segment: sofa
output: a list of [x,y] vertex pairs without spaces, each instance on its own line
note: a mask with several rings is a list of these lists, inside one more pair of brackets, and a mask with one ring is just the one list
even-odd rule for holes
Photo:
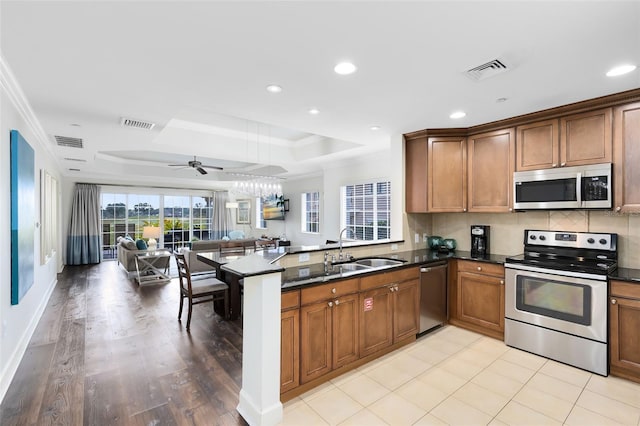
[[221,239],[217,240],[200,240],[191,242],[191,247],[182,249],[190,271],[192,273],[212,272],[215,269],[211,265],[204,263],[197,259],[197,254],[200,252],[205,252],[218,251],[223,247],[231,243],[240,244],[245,248],[254,248],[255,244],[255,238],[240,238],[242,239],[226,240]]
[[[136,254],[145,252],[147,250],[139,250],[135,242],[124,238],[119,238],[117,245],[117,261],[127,272],[129,278],[135,277],[137,273],[135,256]],[[163,259],[155,265],[161,269],[170,266],[169,263],[172,257],[170,257],[165,260]]]

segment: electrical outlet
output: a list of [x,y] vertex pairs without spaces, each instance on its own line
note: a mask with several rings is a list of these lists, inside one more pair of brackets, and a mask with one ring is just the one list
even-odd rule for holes
[[302,253],[300,254],[299,255],[299,262],[306,262],[310,260],[310,256],[309,253]]
[[391,246],[391,250],[394,251],[398,249],[398,245],[396,244],[392,244]]
[[428,238],[428,237],[427,233],[423,233],[423,242],[426,243]]
[[415,243],[419,243],[420,242],[420,238],[418,233],[415,233],[414,240],[415,238]]

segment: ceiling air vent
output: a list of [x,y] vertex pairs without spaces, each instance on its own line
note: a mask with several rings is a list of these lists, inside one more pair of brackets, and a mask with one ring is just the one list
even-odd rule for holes
[[495,59],[486,63],[475,67],[471,69],[467,70],[465,74],[471,79],[475,81],[480,81],[486,79],[495,75],[509,71],[510,69],[503,60]]
[[129,127],[146,130],[152,130],[155,125],[155,123],[138,120],[122,117],[120,122],[121,126],[125,127]]
[[84,159],[72,158],[65,157],[64,160],[78,162],[85,162],[88,161]]
[[58,146],[64,147],[77,148],[83,148],[83,140],[80,138],[76,138],[56,135],[54,137]]

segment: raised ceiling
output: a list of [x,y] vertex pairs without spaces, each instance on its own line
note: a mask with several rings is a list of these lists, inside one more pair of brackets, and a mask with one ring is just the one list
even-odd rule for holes
[[[264,171],[291,178],[312,174],[372,151],[387,149],[392,136],[429,127],[466,127],[640,87],[640,71],[615,78],[605,77],[606,70],[621,63],[640,64],[640,2],[542,2],[426,1],[288,2],[68,1],[1,1],[0,6],[2,55],[15,75],[50,140],[64,175],[113,181],[186,179],[193,182],[229,180],[228,171]],[[166,164],[190,161],[195,154],[202,163],[223,166],[226,170],[202,176],[192,169],[169,168]],[[484,79],[469,78],[466,71],[496,59],[508,69]],[[337,76],[332,67],[346,59],[358,66],[356,74]],[[57,147],[55,135],[82,139],[83,148]],[[122,117],[156,124],[151,130],[120,126]],[[466,117],[453,121],[448,116],[456,110],[465,110]],[[282,93],[272,94],[265,89],[270,83],[282,86]],[[320,114],[307,113],[316,107]]]

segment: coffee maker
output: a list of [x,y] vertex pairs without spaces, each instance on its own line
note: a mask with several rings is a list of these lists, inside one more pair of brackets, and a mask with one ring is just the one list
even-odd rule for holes
[[489,238],[490,226],[486,225],[471,225],[471,257],[485,257],[490,253],[489,248]]

